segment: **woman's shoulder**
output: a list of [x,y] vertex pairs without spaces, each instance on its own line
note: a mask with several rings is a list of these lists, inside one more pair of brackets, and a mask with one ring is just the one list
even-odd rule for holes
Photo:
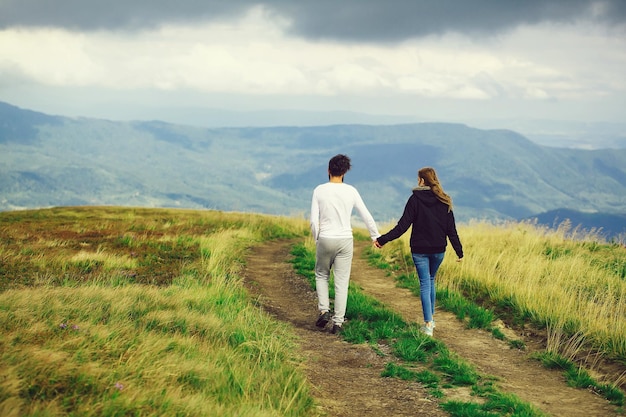
[[435,197],[435,195],[433,191],[432,191],[430,187],[414,187],[412,191],[412,196],[416,198],[425,199],[427,199]]

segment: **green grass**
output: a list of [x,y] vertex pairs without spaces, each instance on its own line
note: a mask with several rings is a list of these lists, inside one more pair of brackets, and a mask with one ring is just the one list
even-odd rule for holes
[[[505,415],[528,416],[544,416],[541,412],[510,394],[501,393],[492,384],[489,390],[484,389],[490,382],[490,378],[482,376],[471,365],[450,351],[441,341],[425,335],[419,331],[417,325],[404,322],[400,316],[388,309],[375,299],[364,294],[358,287],[351,283],[349,289],[349,297],[346,315],[347,323],[341,337],[350,343],[368,343],[374,346],[380,343],[390,345],[393,356],[381,374],[382,377],[391,377],[420,382],[425,386],[432,397],[439,400],[442,407],[452,415],[465,416],[501,416]],[[315,280],[312,274],[315,264],[315,250],[313,242],[309,240],[304,243],[295,246],[291,252],[294,256],[293,262],[300,274],[307,278],[312,287],[315,288]],[[444,400],[448,388],[470,386],[476,396],[488,399],[484,404],[470,402],[464,403]],[[470,414],[465,413],[472,409]]]
[[[626,259],[622,246],[588,241],[578,242],[559,240],[557,236],[540,234],[538,230],[529,229],[529,225],[519,225],[517,231],[524,230],[517,237],[519,246],[534,248],[537,253],[527,254],[523,265],[518,265],[511,260],[503,258],[502,248],[510,245],[498,234],[499,240],[481,247],[481,258],[490,259],[489,250],[498,250],[493,275],[483,280],[477,275],[469,278],[467,270],[473,271],[476,267],[470,256],[466,257],[461,264],[453,263],[446,257],[438,278],[440,284],[437,290],[438,306],[453,313],[470,328],[480,328],[490,331],[495,338],[507,341],[512,349],[526,349],[522,340],[510,340],[492,323],[498,317],[513,326],[532,324],[548,329],[549,338],[554,339],[545,352],[536,355],[546,367],[558,367],[563,369],[569,385],[584,389],[593,389],[613,404],[622,407],[624,402],[624,394],[614,383],[602,384],[593,379],[581,364],[577,365],[557,352],[567,350],[570,357],[578,357],[585,348],[596,347],[609,358],[617,357],[618,361],[625,360],[620,347],[625,341],[620,338],[621,326],[601,345],[583,329],[583,320],[577,316],[563,317],[563,312],[557,308],[551,317],[518,302],[522,292],[532,290],[525,284],[520,290],[510,287],[506,296],[501,294],[496,282],[498,274],[522,274],[527,263],[533,263],[532,256],[547,258],[551,262],[565,259],[576,265],[588,264],[580,268],[595,268],[601,275],[606,273],[606,283],[585,284],[582,278],[580,286],[587,293],[591,303],[596,303],[610,310],[625,296],[618,289],[626,290],[615,278],[623,279],[621,265],[626,265]],[[414,295],[419,296],[419,281],[409,265],[409,252],[406,242],[397,241],[380,251],[367,248],[365,252],[370,264],[388,271],[396,280],[398,286],[411,290]],[[471,232],[471,236],[486,240],[486,236],[479,235],[482,226],[463,230]],[[540,299],[545,296],[545,291],[533,291],[534,297]],[[611,282],[617,282],[618,291],[607,289]],[[571,270],[573,265],[566,263],[555,267]],[[608,292],[611,297],[607,300],[598,299]],[[510,267],[504,269],[500,267],[506,261]],[[563,338],[570,339],[571,343],[563,343]],[[545,266],[554,271],[555,265]],[[501,234],[509,229],[496,230]],[[575,296],[580,298],[580,292]]]
[[295,349],[295,336],[283,325],[261,312],[243,289],[240,276],[248,247],[274,238],[303,236],[307,225],[302,221],[255,215],[186,210],[89,207],[0,213],[0,415],[40,416],[55,415],[150,415],[177,416],[181,415],[296,416],[310,415],[315,407]]
[[[177,415],[300,416],[315,414],[315,406],[290,329],[265,315],[243,290],[241,274],[248,248],[278,238],[302,238],[306,243],[294,247],[294,268],[313,285],[315,257],[308,234],[308,224],[302,220],[212,211],[102,207],[67,207],[0,213],[0,415],[46,416],[53,415]],[[521,279],[529,256],[540,268],[538,278],[565,276],[556,268],[590,271],[595,279],[577,280],[578,302],[588,301],[601,309],[584,310],[598,316],[614,314],[612,308],[620,303],[625,261],[620,247],[589,242],[575,243],[546,236],[525,241],[532,232],[489,229],[483,238],[481,225],[460,231],[467,240],[467,257],[461,265],[444,261],[440,299],[471,327],[487,328],[496,337],[505,337],[490,325],[494,317],[505,318],[510,323],[542,323],[553,335],[561,331],[565,340],[581,333],[584,342],[571,342],[573,354],[562,355],[565,344],[555,335],[550,355],[560,354],[564,359],[553,356],[571,385],[596,391],[618,406],[623,404],[623,393],[613,385],[596,383],[574,359],[582,346],[596,346],[619,357],[626,345],[618,327],[582,329],[590,323],[573,315],[571,306],[559,304],[553,315],[530,309],[523,292],[533,288]],[[535,409],[498,390],[489,377],[482,376],[435,339],[422,335],[415,325],[404,323],[401,317],[351,285],[346,327],[342,335],[349,342],[370,344],[377,354],[384,355],[376,343],[387,344],[392,355],[383,375],[419,381],[450,415],[541,415]],[[401,250],[403,242],[397,241],[376,252],[372,262],[406,281],[403,285],[414,285],[413,266],[409,256]],[[483,402],[461,403],[446,400],[447,389],[467,386]],[[503,289],[498,286],[512,279],[518,284]],[[523,348],[519,341],[508,341],[511,347]],[[551,296],[558,297],[557,287],[550,286]],[[519,287],[524,291],[520,294],[508,290]],[[526,251],[511,253],[521,246]]]
[[[606,358],[621,361],[626,360],[626,313],[623,308],[626,303],[626,282],[624,273],[626,254],[623,245],[601,241],[594,235],[577,234],[576,239],[568,238],[571,234],[566,224],[555,231],[525,223],[490,224],[485,222],[459,226],[459,232],[463,238],[467,255],[461,264],[445,259],[439,278],[439,287],[462,293],[467,298],[486,308],[490,309],[512,325],[531,324],[540,328],[551,328],[562,329],[570,336],[580,334],[585,338],[580,351],[600,351]],[[406,242],[400,248],[406,250]]]
[[603,396],[613,404],[620,407],[624,405],[624,393],[618,387],[613,384],[603,384],[599,383],[593,378],[589,374],[586,370],[578,366],[570,360],[555,352],[544,351],[533,354],[532,357],[540,361],[546,368],[562,370],[569,386],[585,389],[591,389]]
[[429,370],[425,370],[415,371],[407,368],[390,362],[386,365],[385,369],[380,375],[384,377],[393,377],[409,381],[415,381],[420,383],[427,388],[433,389],[439,387],[441,382],[441,377],[435,373]]

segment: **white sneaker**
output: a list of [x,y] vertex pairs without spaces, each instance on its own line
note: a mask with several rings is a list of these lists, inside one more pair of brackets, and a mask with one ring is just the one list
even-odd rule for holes
[[433,336],[433,331],[434,325],[433,327],[433,322],[429,322],[431,323],[426,323],[420,327],[420,331],[429,336]]

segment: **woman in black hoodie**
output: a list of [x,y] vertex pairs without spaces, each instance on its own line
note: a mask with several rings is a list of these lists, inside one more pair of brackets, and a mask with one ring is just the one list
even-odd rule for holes
[[412,193],[407,202],[402,216],[395,227],[387,233],[379,237],[374,243],[379,248],[388,242],[400,237],[412,226],[410,244],[413,260],[415,264],[420,283],[420,296],[425,324],[420,329],[425,333],[432,336],[435,325],[434,317],[435,307],[435,277],[439,267],[443,261],[448,238],[460,262],[463,257],[463,249],[457,231],[450,196],[444,192],[434,169],[430,167],[423,167],[418,172],[418,187],[414,188]]

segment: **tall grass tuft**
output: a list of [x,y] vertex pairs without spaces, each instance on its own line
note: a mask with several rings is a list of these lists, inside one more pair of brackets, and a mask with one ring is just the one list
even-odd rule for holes
[[[489,324],[494,318],[493,311],[513,325],[531,324],[547,329],[546,351],[533,355],[546,366],[562,369],[569,384],[576,387],[593,389],[618,407],[624,404],[624,394],[618,387],[623,384],[624,374],[608,376],[612,383],[597,382],[584,368],[594,369],[600,359],[609,358],[623,364],[626,359],[626,282],[624,271],[626,252],[622,244],[602,242],[593,232],[586,234],[571,230],[567,222],[555,231],[528,223],[507,223],[496,225],[484,221],[458,227],[467,253],[462,263],[455,263],[453,255],[447,256],[438,275],[438,298],[440,306],[456,313],[459,319],[468,319],[468,327],[490,328]],[[400,285],[419,294],[419,286],[415,283],[414,272],[402,273],[410,252],[407,235],[394,245],[386,247],[376,256],[368,255],[373,262],[395,272]],[[523,348],[521,341],[509,341],[512,347]],[[494,337],[505,337],[495,328],[491,328]]]
[[[626,263],[626,252],[621,244],[598,241],[596,235],[569,230],[567,224],[555,231],[528,223],[501,223],[473,222],[458,227],[466,255],[462,263],[455,263],[453,252],[446,256],[438,277],[438,290],[459,293],[518,322],[530,320],[540,327],[558,329],[569,337],[576,335],[582,341],[578,346],[600,350],[608,356],[626,360],[626,281],[623,270]],[[385,256],[402,258],[394,252],[400,251],[406,256],[409,251],[407,234],[401,238],[402,244],[398,247],[383,248]]]

